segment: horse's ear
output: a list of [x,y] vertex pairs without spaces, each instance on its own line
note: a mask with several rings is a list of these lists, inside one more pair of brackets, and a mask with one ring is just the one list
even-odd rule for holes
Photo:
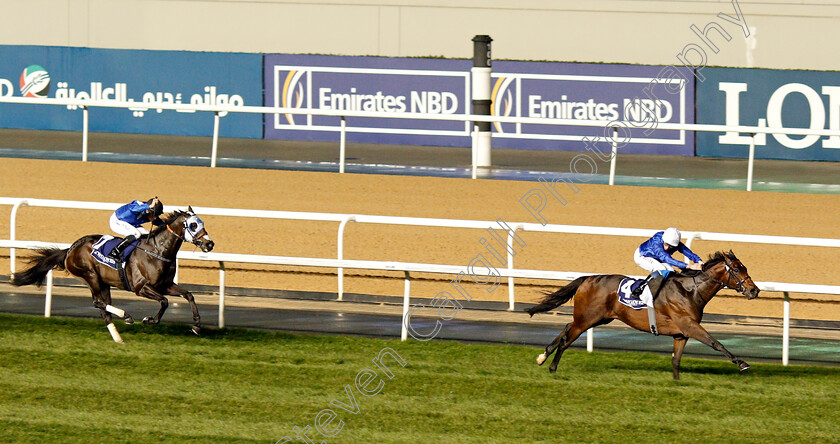
[[188,211],[189,213],[193,213],[194,215],[194,212],[191,206],[188,206]]
[[730,257],[734,259],[735,257],[735,256],[732,250],[730,248],[728,255],[729,253]]

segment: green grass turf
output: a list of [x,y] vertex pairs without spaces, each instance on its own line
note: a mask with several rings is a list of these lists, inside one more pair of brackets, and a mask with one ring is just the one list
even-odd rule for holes
[[[194,337],[185,325],[119,326],[126,344],[114,344],[101,321],[0,315],[0,442],[67,443],[131,442],[224,443],[255,442],[274,443],[298,427],[313,426],[317,412],[331,407],[336,413],[345,425],[334,437],[326,438],[311,428],[308,436],[318,442],[442,442],[465,443],[512,442],[836,442],[840,437],[839,368],[758,364],[743,375],[729,362],[684,358],[682,381],[672,381],[669,357],[638,353],[604,353],[566,352],[555,376],[535,364],[536,348],[505,345],[479,345],[437,341],[423,343],[350,337],[303,335],[241,330],[206,330],[203,337]],[[376,396],[364,396],[353,386],[356,373],[366,368],[385,374],[370,361],[385,347],[391,347],[408,362],[404,368],[387,358],[382,362],[395,373]],[[359,412],[353,415],[329,404],[332,399],[350,403],[343,387],[351,385]]]

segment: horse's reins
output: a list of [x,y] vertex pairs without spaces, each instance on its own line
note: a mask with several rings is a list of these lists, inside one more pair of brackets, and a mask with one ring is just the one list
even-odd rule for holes
[[[165,262],[172,262],[172,259],[166,258],[154,252],[145,249],[138,246],[137,248],[153,257]],[[165,224],[167,230],[179,239],[186,242],[185,237],[177,233],[171,228],[169,224]],[[155,238],[152,238],[156,248],[157,248],[157,244]],[[195,242],[190,242],[196,245]],[[197,236],[196,239],[200,239]]]
[[[701,269],[701,272],[711,280],[721,285],[725,288],[733,289],[740,293],[744,294],[746,290],[743,285],[746,280],[750,279],[749,275],[737,282],[735,287],[730,286],[724,282],[716,279],[711,276]],[[733,280],[737,280],[737,276],[735,276],[733,271],[729,264],[728,259],[725,255],[724,257],[724,265],[725,269],[728,273],[728,278],[731,278]],[[696,280],[695,283],[696,286]]]
[[[154,252],[145,249],[138,246],[137,248],[153,257],[165,262],[172,262],[172,259],[166,258]],[[178,238],[185,241],[184,237],[179,235],[175,232],[171,228],[167,223],[166,226],[167,230],[169,231]],[[157,248],[156,241],[152,238],[155,243],[155,247]]]

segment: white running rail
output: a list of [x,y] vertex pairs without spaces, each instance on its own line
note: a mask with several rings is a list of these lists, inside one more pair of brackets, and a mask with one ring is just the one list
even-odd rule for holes
[[[196,212],[203,215],[313,221],[329,221],[338,223],[338,245],[336,258],[318,258],[195,252],[184,251],[178,252],[178,259],[218,262],[220,275],[219,296],[219,326],[224,327],[224,263],[253,263],[275,265],[334,268],[338,270],[338,300],[343,300],[343,268],[400,271],[406,272],[404,299],[404,316],[407,312],[410,298],[410,272],[449,274],[467,273],[467,266],[383,261],[343,260],[343,233],[347,223],[361,223],[473,229],[502,229],[498,221],[487,221],[303,212],[219,208],[207,207],[193,207]],[[89,210],[112,211],[122,205],[117,203],[0,197],[0,205],[12,206],[10,218],[10,240],[0,240],[0,248],[10,248],[10,273],[15,274],[16,248],[32,249],[48,247],[68,248],[70,244],[59,244],[17,240],[15,225],[18,211],[24,206]],[[735,242],[840,248],[840,239],[831,239],[686,231],[682,235],[688,245],[696,239]],[[526,231],[556,233],[638,237],[643,238],[650,236],[658,230],[650,229],[564,225],[515,222],[505,224],[512,230],[508,232],[508,245],[512,244],[515,233]],[[755,282],[761,290],[784,293],[783,326],[783,364],[787,365],[789,353],[790,307],[789,293],[822,294],[840,295],[840,286],[768,282]],[[500,277],[507,277],[509,286],[508,309],[513,311],[515,302],[514,278],[525,278],[569,281],[592,273],[513,269],[513,258],[508,255],[508,268],[496,268]],[[45,315],[49,315],[52,279],[51,273],[48,282]],[[593,338],[590,330],[587,334],[587,349],[591,351]],[[406,339],[406,327],[403,322],[401,337]],[[169,206],[166,211],[185,207]]]

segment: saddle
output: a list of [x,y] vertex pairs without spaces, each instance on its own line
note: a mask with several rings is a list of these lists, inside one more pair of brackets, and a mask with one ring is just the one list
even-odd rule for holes
[[635,310],[639,310],[646,307],[644,303],[641,299],[632,297],[632,293],[644,283],[644,279],[637,279],[626,277],[620,282],[618,290],[619,302]]
[[123,241],[123,238],[116,237],[109,235],[103,235],[97,242],[92,245],[91,256],[98,262],[102,264],[118,271],[120,279],[123,284],[125,289],[130,291],[130,287],[125,270],[125,266],[127,262],[140,240],[139,239],[126,246],[121,255],[121,259],[119,263],[109,256],[110,252]]
[[658,330],[656,322],[655,311],[654,307],[649,307],[639,298],[631,296],[635,290],[646,284],[651,293],[654,303],[660,291],[669,274],[664,278],[657,278],[650,281],[627,278],[622,279],[617,292],[619,300],[619,302],[635,310],[648,309],[648,319],[651,333],[658,335]]

